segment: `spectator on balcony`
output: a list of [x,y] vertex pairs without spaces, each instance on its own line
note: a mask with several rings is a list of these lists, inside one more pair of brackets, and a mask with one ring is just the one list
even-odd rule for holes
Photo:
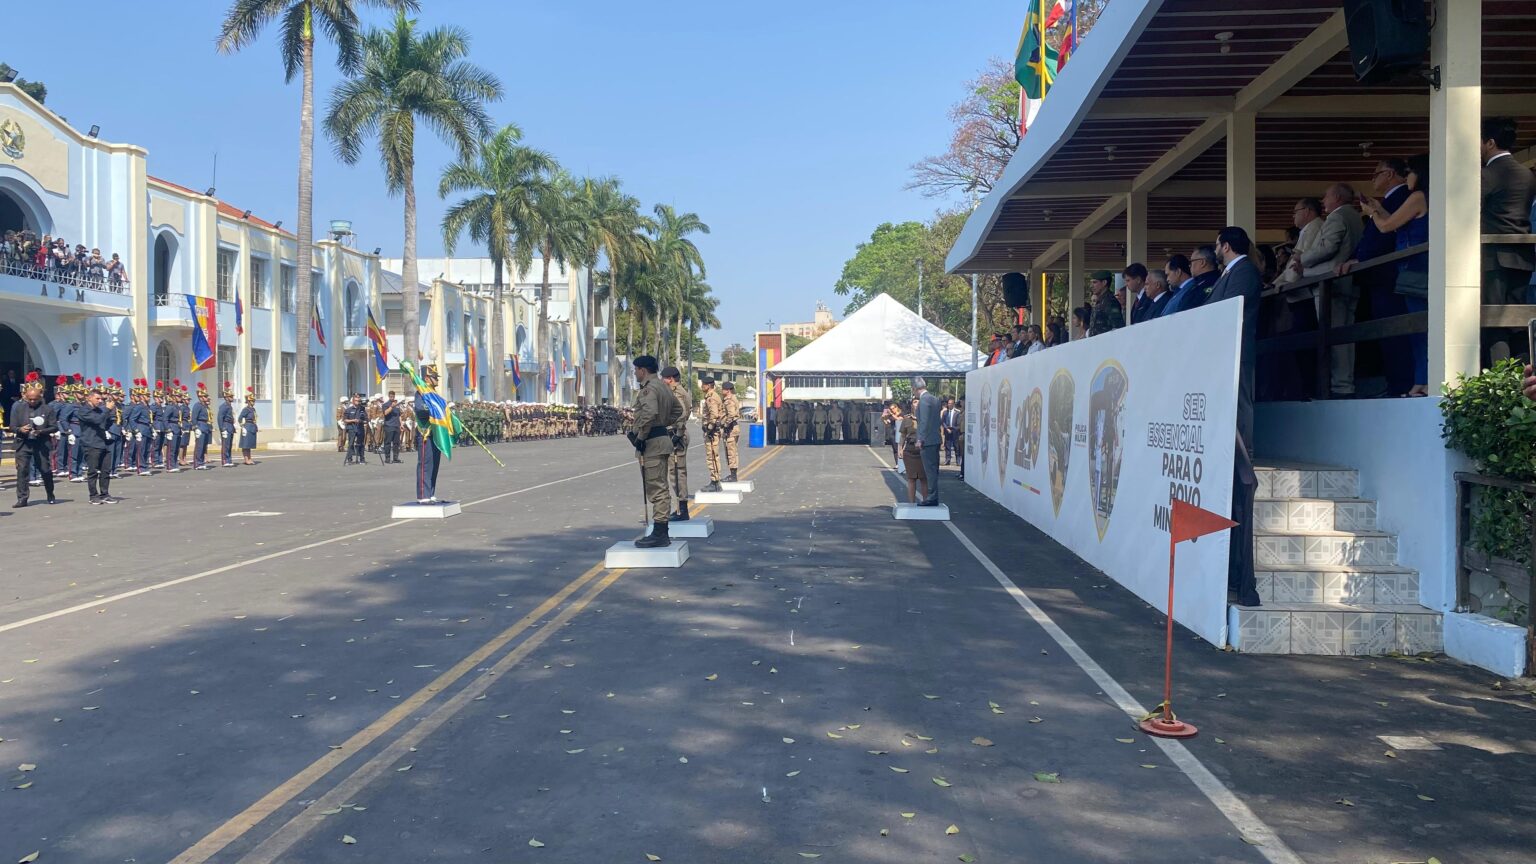
[[1087,338],[1091,316],[1091,309],[1087,306],[1073,308],[1071,315],[1072,319],[1069,341],[1074,341]]
[[[1409,193],[1395,209],[1390,210],[1385,202],[1364,198],[1363,204],[1380,231],[1394,237],[1394,252],[1428,243],[1429,212],[1427,198],[1429,191],[1429,159],[1427,154],[1421,154],[1406,161],[1405,187]],[[1398,262],[1394,282],[1394,293],[1401,299],[1403,312],[1422,312],[1428,309],[1428,252],[1422,252]],[[1418,333],[1409,337],[1412,380],[1405,396],[1427,396],[1427,333]]]
[[1092,308],[1087,331],[1088,336],[1100,335],[1125,326],[1125,319],[1121,305],[1112,289],[1113,275],[1106,269],[1094,273],[1090,282],[1092,294],[1091,303]]
[[[1359,262],[1389,254],[1398,249],[1393,232],[1380,229],[1380,217],[1366,221],[1361,237],[1350,259],[1342,263],[1337,271],[1341,275],[1352,272],[1357,293],[1369,301],[1370,319],[1380,319],[1402,314],[1407,310],[1395,288],[1398,263],[1392,262],[1356,272]],[[1408,166],[1405,160],[1393,157],[1380,161],[1373,176],[1373,190],[1378,199],[1377,211],[1390,215],[1400,207],[1410,194],[1406,181]],[[1411,389],[1413,382],[1411,347],[1404,337],[1388,337],[1379,342],[1389,395],[1404,395]],[[1361,196],[1362,210],[1371,198]]]
[[[1536,193],[1536,177],[1510,154],[1516,145],[1517,128],[1513,117],[1484,118],[1482,125],[1481,233],[1497,235],[1529,234],[1532,229],[1530,213]],[[1484,304],[1517,304],[1527,301],[1527,288],[1536,269],[1536,249],[1529,243],[1482,244],[1483,300]]]
[[106,263],[101,254],[100,249],[92,249],[86,266],[89,277],[91,281],[98,285],[103,284],[105,277]]
[[124,283],[128,282],[125,266],[117,253],[113,253],[110,260],[106,265],[105,271],[108,283],[114,291],[120,291]]
[[1137,262],[1129,265],[1122,271],[1123,283],[1118,299],[1127,311],[1127,324],[1137,323],[1143,320],[1148,308],[1144,290],[1148,271],[1144,264]]
[[[1322,202],[1326,215],[1318,243],[1300,256],[1304,277],[1334,275],[1341,264],[1351,256],[1363,232],[1363,223],[1360,215],[1353,205],[1357,195],[1352,187],[1344,183],[1334,183],[1324,194]],[[1353,398],[1355,391],[1354,371],[1355,349],[1353,344],[1334,345],[1331,352],[1330,394],[1336,398]],[[1334,280],[1331,293],[1330,314],[1332,327],[1344,327],[1354,323],[1358,296],[1351,280],[1346,277]],[[1322,321],[1321,291],[1314,290],[1318,319]]]
[[1144,286],[1143,294],[1147,299],[1147,308],[1144,320],[1153,320],[1167,313],[1168,303],[1171,299],[1171,293],[1168,286],[1168,278],[1164,271],[1155,269],[1148,272]]

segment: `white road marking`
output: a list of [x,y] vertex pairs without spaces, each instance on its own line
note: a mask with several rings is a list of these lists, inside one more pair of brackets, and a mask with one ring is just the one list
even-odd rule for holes
[[[1156,745],[1238,831],[1245,840],[1257,849],[1273,864],[1306,864],[1289,846],[1179,741],[1147,736],[1147,740]],[[1073,660],[1108,697],[1135,723],[1148,712],[1040,607],[987,557],[953,522],[942,523],[1015,601]],[[871,446],[870,451],[885,467],[890,465]]]
[[[381,525],[232,563],[193,574],[161,582],[6,624],[0,625],[0,633],[6,632],[80,612],[94,609],[131,598],[283,557],[382,531],[397,524],[392,520]],[[470,502],[464,502],[460,505],[466,508],[545,488],[636,464],[631,460],[616,465],[487,497]]]
[[283,512],[273,511],[268,511],[253,510],[249,511],[242,511],[227,514],[226,518],[239,517],[270,517],[283,515]]

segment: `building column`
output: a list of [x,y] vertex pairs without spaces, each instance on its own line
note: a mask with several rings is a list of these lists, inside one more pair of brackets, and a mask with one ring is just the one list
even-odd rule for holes
[[345,349],[345,314],[343,310],[343,246],[335,244],[326,250],[322,282],[329,295],[326,306],[329,311],[330,344],[327,348],[327,358],[329,362],[328,391],[322,390],[318,400],[332,409],[325,414],[325,422],[333,435],[339,434],[333,418],[335,405],[347,390],[345,377],[347,357]]
[[1148,197],[1145,189],[1133,191],[1126,196],[1126,257],[1125,262],[1127,266],[1133,263],[1145,263],[1147,252],[1148,220],[1147,207]]
[[1256,141],[1255,114],[1251,111],[1228,113],[1226,123],[1227,170],[1226,181],[1227,203],[1227,224],[1244,228],[1252,237],[1256,231]]
[[153,301],[153,288],[149,274],[149,259],[154,255],[154,243],[152,235],[148,233],[148,195],[146,161],[143,153],[133,153],[130,158],[129,200],[128,205],[126,260],[128,280],[127,291],[131,298],[131,324],[133,335],[132,357],[129,378],[142,377],[154,380],[154,351],[150,344],[149,323]]
[[1070,314],[1071,310],[1082,306],[1084,302],[1086,277],[1086,240],[1079,238],[1074,238],[1069,241],[1068,298],[1068,325],[1071,321]]
[[1431,92],[1430,167],[1436,205],[1430,208],[1428,275],[1429,293],[1429,382],[1451,381],[1459,374],[1476,374],[1480,367],[1481,304],[1480,214],[1481,54],[1482,0],[1445,0],[1431,31],[1431,65],[1440,71],[1441,87]]
[[[251,256],[251,230],[248,222],[243,222],[241,226],[239,254],[240,258],[237,264],[239,276],[235,284],[236,295],[243,307],[248,319],[252,312],[250,284],[252,275]],[[231,388],[235,392],[238,404],[243,400],[246,383],[250,376],[251,322],[246,320],[244,333],[236,336],[236,361],[235,368],[232,372]],[[223,385],[222,379],[218,384],[221,389]]]

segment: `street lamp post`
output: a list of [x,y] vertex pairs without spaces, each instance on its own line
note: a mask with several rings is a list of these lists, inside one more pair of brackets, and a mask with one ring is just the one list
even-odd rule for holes
[[971,277],[971,339],[973,350],[973,369],[979,367],[979,358],[977,337],[978,275],[973,273]]
[[917,299],[917,312],[920,318],[923,314],[923,259],[919,257],[916,261],[918,276]]

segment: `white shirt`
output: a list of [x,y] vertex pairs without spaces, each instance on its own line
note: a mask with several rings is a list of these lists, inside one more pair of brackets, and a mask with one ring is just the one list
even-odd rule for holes
[[1227,273],[1240,261],[1249,256],[1246,255],[1239,255],[1226,265],[1223,270],[1223,276]]
[[1042,342],[1036,341],[1030,345],[1025,354],[1029,355],[1037,353],[1043,350],[1044,346]]
[[1507,157],[1512,154],[1508,151],[1504,151],[1493,156],[1484,163],[1485,167],[1500,158]]

